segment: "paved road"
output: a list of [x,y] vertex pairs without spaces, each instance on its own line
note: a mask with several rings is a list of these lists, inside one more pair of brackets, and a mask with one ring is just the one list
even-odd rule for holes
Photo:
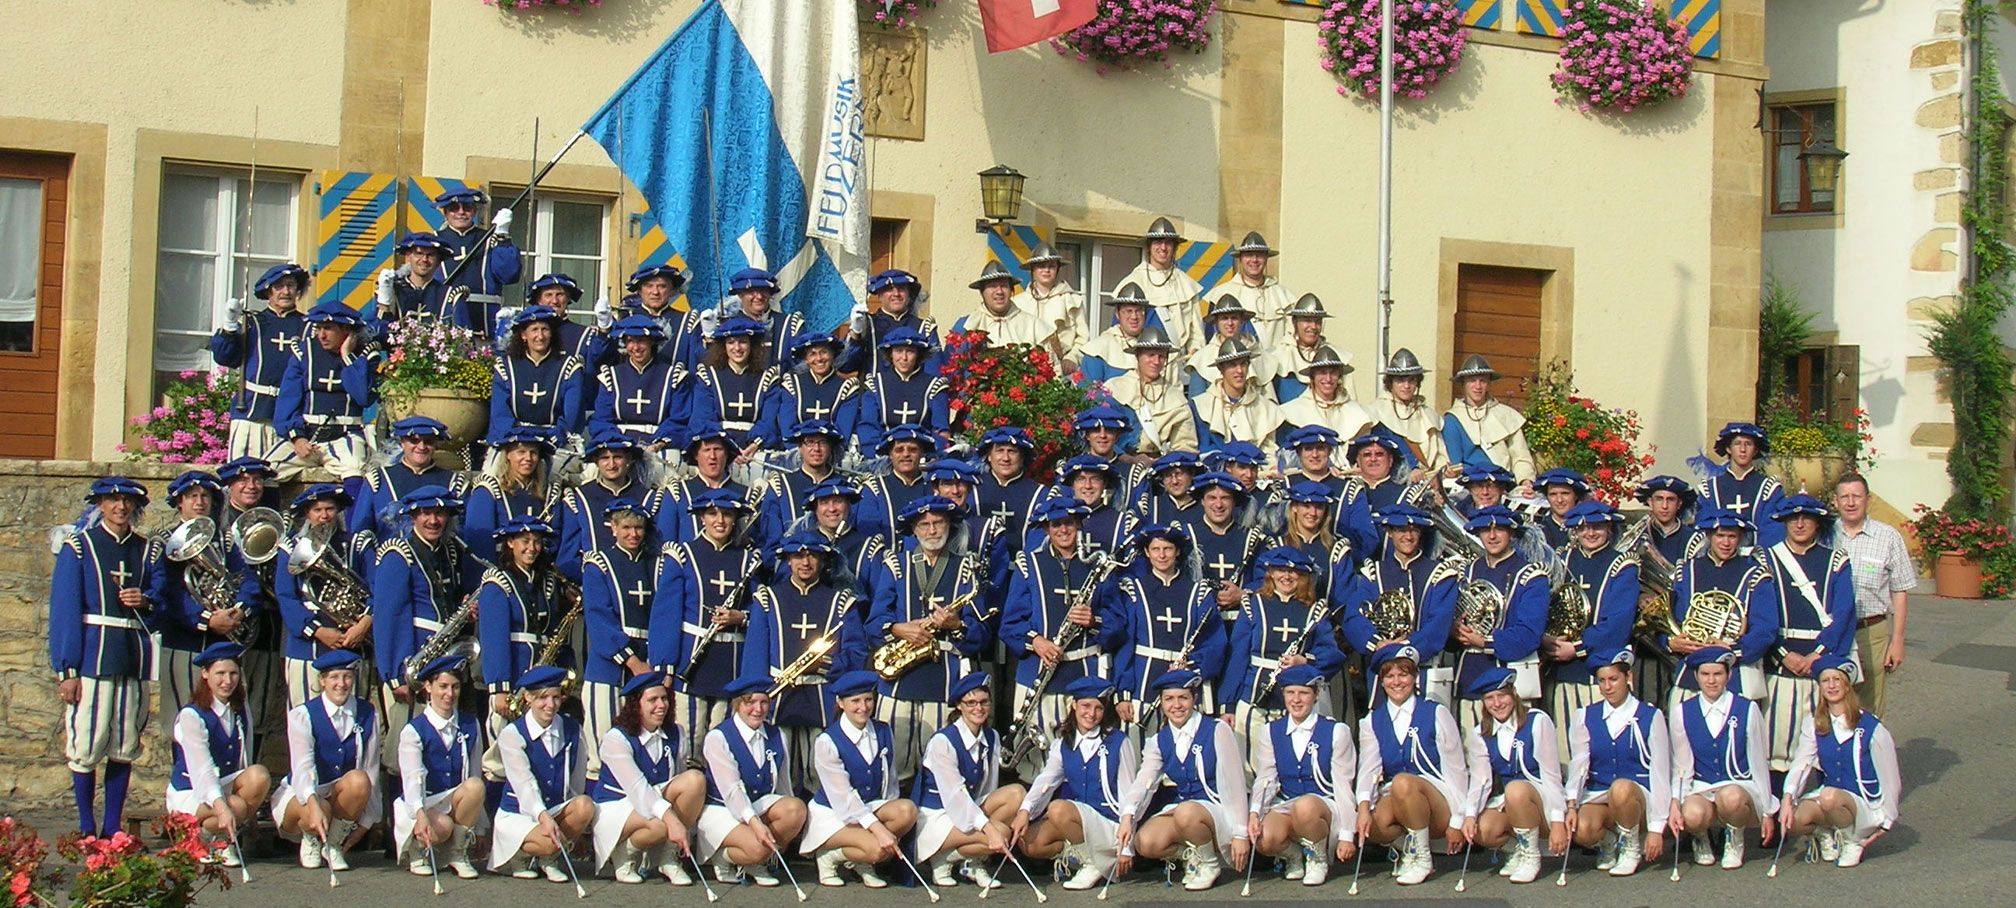
[[[2016,611],[2009,602],[1981,603],[1918,597],[1913,600],[1908,665],[1892,687],[1890,725],[1899,743],[1905,790],[1900,826],[1875,846],[1859,869],[1787,862],[1776,879],[1766,879],[1768,855],[1735,872],[1686,865],[1682,883],[1669,883],[1666,865],[1620,880],[1589,872],[1589,858],[1577,857],[1566,888],[1552,886],[1550,877],[1526,886],[1508,885],[1477,861],[1464,894],[1455,894],[1455,859],[1441,858],[1441,873],[1424,885],[1401,889],[1369,864],[1357,903],[1372,904],[1429,899],[1463,899],[1472,904],[1639,905],[1691,902],[1745,904],[1764,897],[1787,904],[1863,904],[1888,902],[1961,905],[2006,903],[2016,886],[2016,815],[2016,749],[2009,722],[2016,713]],[[574,901],[568,886],[487,876],[471,883],[448,879],[446,896],[432,899],[429,884],[372,856],[356,856],[340,890],[327,889],[328,873],[295,867],[289,854],[253,864],[254,883],[201,899],[211,905],[333,904],[361,900],[384,903],[408,898],[442,908],[559,905]],[[1163,886],[1160,876],[1143,874],[1113,887],[1109,900],[1257,906],[1345,898],[1348,868],[1322,888],[1256,878],[1251,899],[1239,899],[1236,879],[1203,894]],[[658,884],[624,887],[602,879],[588,883],[589,899],[602,906],[647,906],[671,900],[699,904],[701,892]],[[814,903],[869,898],[881,905],[925,904],[922,890],[895,888],[871,895],[857,884],[834,891],[812,885],[811,867],[794,866]],[[748,886],[720,890],[724,908],[784,908],[794,900],[790,889],[761,890]],[[991,905],[1027,905],[1036,899],[1025,885],[990,895]],[[1039,878],[1059,903],[1090,901],[1092,896],[1066,892]],[[960,905],[976,898],[976,890],[966,887],[946,893],[946,905]],[[45,829],[65,828],[57,817],[35,817]]]

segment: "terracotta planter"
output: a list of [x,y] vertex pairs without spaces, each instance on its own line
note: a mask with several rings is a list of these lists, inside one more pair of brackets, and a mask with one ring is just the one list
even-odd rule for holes
[[1949,551],[1938,554],[1933,566],[1933,574],[1936,595],[1947,598],[1970,599],[1982,599],[1983,565],[1980,560],[1957,551]]
[[433,418],[448,427],[449,439],[440,452],[444,459],[459,460],[469,444],[482,438],[487,429],[488,415],[488,396],[457,389],[427,388],[421,390],[411,399],[387,399],[385,409],[387,417],[393,421],[417,415]]
[[1770,461],[1770,473],[1784,485],[1788,495],[1803,489],[1808,493],[1827,500],[1834,483],[1848,468],[1847,458],[1834,454],[1822,454],[1783,457],[1773,457]]

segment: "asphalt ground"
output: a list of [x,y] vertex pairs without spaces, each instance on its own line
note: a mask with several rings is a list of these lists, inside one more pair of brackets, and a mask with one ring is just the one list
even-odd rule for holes
[[[1846,870],[1784,858],[1777,878],[1766,876],[1772,855],[1752,847],[1748,865],[1732,872],[1682,861],[1682,880],[1672,883],[1670,860],[1621,880],[1593,870],[1593,856],[1573,855],[1566,887],[1553,884],[1560,859],[1548,858],[1542,879],[1526,886],[1506,883],[1481,853],[1473,856],[1464,892],[1456,893],[1459,857],[1438,857],[1436,875],[1420,886],[1399,887],[1383,861],[1367,860],[1357,897],[1346,896],[1352,868],[1336,867],[1328,884],[1309,888],[1263,871],[1253,877],[1251,898],[1241,898],[1242,879],[1227,873],[1214,889],[1196,894],[1165,885],[1159,867],[1139,872],[1113,885],[1107,901],[1266,907],[1335,899],[1369,905],[1451,899],[1482,905],[1598,906],[1696,904],[1829,904],[1984,905],[2016,902],[2016,749],[2010,729],[2016,721],[2016,609],[2008,602],[1973,602],[1918,596],[1912,600],[1907,663],[1890,681],[1888,724],[1897,741],[1905,790],[1898,827],[1871,847],[1861,867]],[[207,906],[393,904],[496,908],[574,903],[574,887],[489,875],[467,882],[443,875],[444,895],[435,898],[429,880],[411,875],[374,852],[354,851],[339,888],[331,889],[327,870],[302,870],[284,841],[278,851],[251,864],[253,882],[198,897]],[[700,888],[674,888],[659,879],[638,886],[601,880],[585,880],[588,901],[612,907],[702,903]],[[818,887],[809,860],[791,865],[811,902],[925,906],[924,890],[899,886],[872,892],[856,882],[838,890]],[[790,885],[774,889],[716,884],[723,908],[782,908],[796,900]],[[1049,876],[1047,863],[1024,861],[1050,899],[1063,904],[1094,901],[1094,894],[1063,891]],[[1011,869],[1012,884],[989,895],[989,905],[1029,905],[1038,899]],[[968,885],[943,892],[944,905],[976,902],[979,890]],[[53,815],[24,817],[46,831],[69,828],[70,818]]]

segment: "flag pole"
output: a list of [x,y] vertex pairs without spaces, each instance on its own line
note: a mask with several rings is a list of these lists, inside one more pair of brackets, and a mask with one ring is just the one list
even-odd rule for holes
[[1394,52],[1393,0],[1381,0],[1380,62],[1380,116],[1379,151],[1380,167],[1378,201],[1378,260],[1377,370],[1382,386],[1390,354],[1391,315],[1393,304],[1391,289],[1392,253],[1392,155]]
[[[537,184],[550,172],[581,138],[588,135],[583,129],[577,132],[546,164],[535,173],[526,187],[505,208],[515,208],[530,197]],[[471,254],[462,258],[442,283],[452,285],[455,280],[477,257],[473,245]],[[487,242],[494,233],[494,226],[486,224],[483,234],[476,245],[480,246]]]

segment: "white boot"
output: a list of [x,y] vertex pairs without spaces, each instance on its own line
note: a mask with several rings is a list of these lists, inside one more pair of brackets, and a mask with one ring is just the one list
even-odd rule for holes
[[[1723,869],[1737,869],[1743,866],[1745,859],[1745,829],[1730,825],[1725,827],[1725,836],[1724,847],[1720,863]],[[1697,855],[1697,864],[1701,859]]]
[[1081,851],[1080,858],[1081,862],[1076,872],[1063,885],[1064,889],[1074,891],[1090,890],[1104,883],[1111,871],[1114,863],[1113,859],[1096,857],[1089,853]]
[[1287,850],[1279,855],[1284,865],[1284,879],[1291,881],[1301,880],[1305,876],[1306,868],[1305,853],[1302,846],[1299,842],[1290,844]]
[[1817,827],[1813,833],[1813,838],[1818,849],[1820,860],[1828,862],[1837,861],[1841,854],[1841,846],[1842,840],[1837,829],[1830,827]]
[[[745,868],[745,871],[752,882],[759,887],[770,888],[780,886],[780,880],[769,870],[767,862]],[[780,852],[776,858],[783,861],[783,856]]]
[[1529,883],[1536,879],[1541,872],[1542,862],[1542,855],[1536,828],[1514,829],[1516,846],[1513,858],[1507,863],[1511,870],[1507,877],[1511,883]]
[[669,843],[661,846],[656,850],[657,871],[674,886],[692,886],[695,881],[688,872],[680,851]]
[[418,876],[434,876],[435,869],[429,858],[425,845],[416,843],[412,849],[412,855],[409,859],[408,867],[409,873]]
[[815,863],[818,882],[823,886],[834,887],[841,887],[846,884],[839,871],[847,862],[841,848],[829,848],[817,853]]
[[1517,859],[1524,844],[1522,833],[1530,834],[1533,830],[1529,829],[1524,830],[1515,827],[1512,831],[1512,835],[1498,850],[1501,855],[1501,863],[1496,875],[1503,877],[1511,877],[1517,866]]
[[1186,862],[1186,873],[1184,879],[1184,889],[1191,891],[1202,891],[1210,888],[1222,873],[1222,866],[1218,850],[1215,843],[1191,846],[1194,858]]
[[1306,840],[1298,840],[1296,852],[1303,856],[1303,872],[1302,883],[1306,886],[1317,886],[1326,881],[1330,868],[1330,859],[1331,853],[1320,844]]
[[566,868],[568,859],[556,853],[553,857],[536,862],[549,882],[560,884],[569,882],[570,878]]
[[474,880],[480,875],[468,852],[474,833],[466,828],[456,827],[451,833],[448,844],[449,868],[459,878],[465,880]]
[[[323,840],[303,828],[300,845],[299,858],[300,866],[305,869],[317,869],[323,866],[324,859],[323,852]],[[422,862],[424,868],[424,856]]]
[[1716,862],[1712,840],[1706,830],[1692,834],[1693,862],[1701,866],[1710,866]]
[[1401,885],[1414,885],[1425,881],[1432,872],[1432,856],[1430,852],[1430,839],[1428,829],[1408,829],[1405,837],[1406,845],[1403,851],[1400,872],[1396,881]]
[[742,883],[746,875],[743,869],[729,860],[725,847],[717,850],[711,862],[717,881],[733,885]]
[[1636,872],[1643,859],[1642,830],[1635,827],[1627,829],[1619,826],[1618,831],[1618,851],[1616,861],[1608,872],[1613,877],[1629,876]]
[[521,852],[518,857],[514,858],[505,865],[504,869],[508,871],[510,876],[517,879],[537,879],[540,875],[536,860],[526,856]]
[[890,884],[880,876],[873,864],[852,862],[847,863],[848,868],[853,870],[861,879],[864,885],[872,889],[878,889],[885,888]]
[[616,843],[612,857],[614,868],[613,876],[616,882],[623,884],[641,884],[646,880],[637,871],[639,851],[628,839]]
[[1617,833],[1613,828],[1605,831],[1597,846],[1598,852],[1598,859],[1594,869],[1606,871],[1614,867],[1617,862],[1619,843]]
[[936,886],[942,888],[956,887],[958,881],[954,864],[957,856],[953,853],[949,852],[930,861],[932,883]]
[[329,823],[329,836],[326,842],[324,851],[327,864],[332,871],[346,871],[350,869],[347,860],[345,847],[348,839],[357,824],[347,820],[336,820]]
[[1851,830],[1837,830],[1838,856],[1835,863],[1838,868],[1849,868],[1859,865],[1864,855],[1864,844]]
[[969,860],[965,862],[968,874],[974,883],[984,890],[999,889],[1004,885],[993,875],[985,860],[982,860]]

